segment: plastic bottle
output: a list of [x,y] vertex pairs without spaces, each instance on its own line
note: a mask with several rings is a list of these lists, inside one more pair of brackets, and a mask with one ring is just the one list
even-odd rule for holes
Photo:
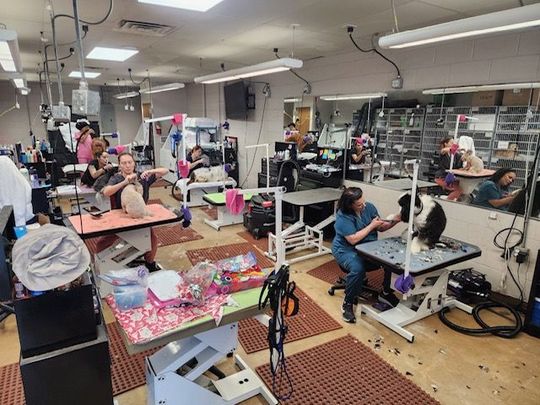
[[30,179],[30,183],[32,188],[36,188],[39,187],[39,178],[37,172],[37,170],[33,167],[32,166],[29,172]]

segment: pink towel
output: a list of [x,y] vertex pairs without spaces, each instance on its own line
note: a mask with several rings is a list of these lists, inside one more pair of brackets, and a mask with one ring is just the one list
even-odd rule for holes
[[181,161],[178,161],[178,169],[179,173],[182,178],[187,178],[189,174],[189,163],[186,161]]
[[235,215],[239,214],[243,211],[245,204],[244,198],[242,194],[240,194],[238,189],[228,189],[226,192],[226,206],[229,211],[230,212]]

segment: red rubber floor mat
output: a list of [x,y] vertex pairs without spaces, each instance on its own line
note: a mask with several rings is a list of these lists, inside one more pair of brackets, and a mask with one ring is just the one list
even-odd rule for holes
[[[306,294],[297,287],[294,294],[299,298],[299,310],[298,314],[286,319],[288,327],[288,332],[285,341],[287,343],[313,336],[326,332],[342,328],[343,327],[318,305]],[[251,353],[268,348],[268,329],[255,319],[252,318],[243,320],[239,322],[239,340],[242,346],[247,353]]]
[[189,250],[186,253],[191,263],[194,264],[207,260],[212,262],[240,255],[244,255],[251,251],[255,254],[258,263],[261,268],[270,268],[274,266],[274,262],[269,259],[252,246],[250,243],[239,243],[233,244],[199,249]]
[[[294,390],[290,399],[282,402],[288,405],[317,405],[344,404],[367,405],[419,404],[426,405],[439,403],[365,345],[348,335],[337,339],[296,354],[287,357],[286,361],[288,373],[292,380]],[[269,388],[273,386],[269,363],[255,369]],[[288,387],[283,380],[282,387]]]
[[[336,261],[332,260],[318,267],[307,272],[307,274],[333,285],[338,279],[346,274],[341,271]],[[368,282],[369,286],[378,290],[382,291],[383,280],[384,278],[384,273],[382,269],[376,270],[367,272]]]
[[[166,225],[154,228],[158,241],[158,245],[159,247],[172,245],[197,240],[202,239],[204,237],[191,228],[183,228],[181,224],[178,223],[174,225]],[[92,238],[84,240],[85,243],[91,254],[97,253],[97,244],[99,237],[97,238]]]
[[257,240],[253,236],[250,232],[247,231],[237,232],[238,235],[259,249],[264,252],[268,250],[268,238],[266,237],[261,238]]
[[217,207],[212,207],[204,206],[200,209],[212,220],[218,220]]
[[[130,356],[126,350],[116,323],[106,324],[109,336],[109,349],[111,360],[111,370],[113,390],[113,395],[115,396],[138,387],[145,384],[144,362],[144,358],[158,350],[157,348],[149,351]],[[23,385],[18,362],[0,368],[0,405],[25,405]]]

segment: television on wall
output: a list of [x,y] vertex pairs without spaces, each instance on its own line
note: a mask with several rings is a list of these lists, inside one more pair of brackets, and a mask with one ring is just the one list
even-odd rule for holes
[[248,89],[244,81],[238,81],[224,86],[224,92],[226,116],[229,119],[246,119],[248,111]]

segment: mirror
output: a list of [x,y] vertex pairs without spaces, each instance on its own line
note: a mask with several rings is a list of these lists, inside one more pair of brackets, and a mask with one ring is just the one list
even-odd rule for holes
[[[311,132],[318,132],[317,153],[322,154],[324,147],[330,147],[343,152],[341,174],[344,179],[371,182],[386,188],[406,187],[407,177],[412,174],[412,166],[406,163],[408,159],[421,159],[421,165],[419,171],[420,187],[445,199],[459,203],[523,213],[526,197],[524,191],[520,191],[528,177],[532,181],[540,180],[540,171],[533,175],[535,157],[540,141],[540,109],[534,105],[527,107],[529,96],[514,102],[520,105],[504,105],[508,93],[500,91],[443,95],[426,95],[419,91],[397,91],[388,93],[387,97],[370,99],[326,100],[321,97],[290,97],[284,100],[284,114],[283,125],[285,133],[292,122],[301,136]],[[444,169],[446,160],[451,156],[440,143],[443,138],[453,138],[457,126],[458,152],[471,151],[475,158],[465,156],[455,159],[452,169],[475,163],[475,171],[483,166],[485,170],[472,176],[470,172],[454,171],[455,178],[459,182],[450,182]],[[496,189],[499,197],[504,198],[512,192],[515,197],[506,199],[504,204],[494,207],[485,195],[493,196],[485,182],[489,181],[494,171],[502,168],[512,168],[514,181],[505,189],[503,182],[491,183],[491,190]],[[540,219],[540,181],[535,193],[532,216]],[[460,115],[468,117],[457,122]],[[508,98],[515,95],[510,89]],[[321,163],[318,157],[314,162]]]

